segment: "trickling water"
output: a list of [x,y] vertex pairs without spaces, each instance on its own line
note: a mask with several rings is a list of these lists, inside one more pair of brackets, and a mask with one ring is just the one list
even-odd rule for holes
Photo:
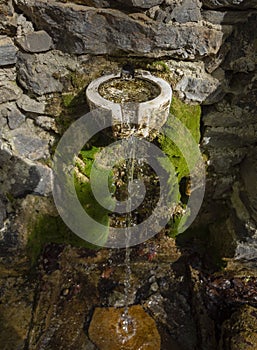
[[126,212],[126,243],[125,266],[125,278],[124,283],[125,303],[125,307],[124,312],[122,316],[122,327],[125,332],[128,336],[131,330],[131,325],[133,325],[133,320],[130,319],[128,311],[129,311],[129,300],[131,285],[131,270],[130,257],[131,251],[130,246],[131,234],[132,216],[131,212],[132,210],[133,184],[134,175],[135,155],[135,143],[132,135],[128,140],[128,146],[130,147],[130,151],[129,158],[126,162],[127,173],[128,183],[128,198]]

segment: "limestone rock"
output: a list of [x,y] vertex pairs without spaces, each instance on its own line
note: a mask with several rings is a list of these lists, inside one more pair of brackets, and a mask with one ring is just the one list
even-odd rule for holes
[[53,43],[51,38],[45,31],[41,30],[42,31],[33,32],[28,34],[23,37],[17,39],[17,42],[23,50],[28,52],[35,53],[43,52],[47,51],[51,49]]
[[49,51],[49,52],[38,54],[33,54],[19,53],[17,64],[17,72],[18,80],[24,88],[34,94],[41,95],[56,92],[61,92],[63,88],[62,78],[68,75],[77,68],[77,61],[68,55],[58,51]]
[[116,0],[115,2],[110,0],[72,0],[69,2],[100,8],[109,8],[107,7],[115,8],[119,7],[123,9],[125,8],[128,9],[148,9],[154,6],[161,4],[164,0]]
[[7,143],[11,147],[12,155],[22,159],[29,159],[32,161],[47,159],[50,157],[49,151],[49,147],[54,141],[54,137],[50,134],[35,125],[33,120],[27,118],[27,120],[19,127],[13,130],[9,130],[8,128],[3,129],[2,133],[2,137]]
[[26,95],[23,95],[17,102],[18,107],[22,110],[26,112],[28,112],[38,114],[43,114],[45,110],[45,105],[43,102],[39,102],[33,99]]
[[35,124],[39,126],[45,130],[50,131],[56,131],[54,132],[58,133],[58,129],[57,127],[54,119],[50,117],[46,116],[40,116],[35,119]]
[[0,71],[0,82],[12,81],[15,82],[16,78],[16,67],[13,67],[9,68],[1,68]]
[[18,100],[21,96],[22,94],[22,90],[17,86],[16,82],[11,81],[8,81],[4,82],[0,82],[0,103],[3,103],[11,101]]
[[178,92],[181,98],[182,99],[190,102],[207,103],[211,103],[210,96],[216,91],[220,88],[220,81],[211,75],[206,73],[204,63],[202,62],[185,62],[181,61],[169,60],[167,62],[167,66],[172,74],[173,79],[177,82],[173,89]]
[[26,117],[23,115],[17,107],[15,103],[8,103],[2,108],[2,112],[1,115],[7,118],[8,122],[8,125],[10,129],[15,129],[21,126],[21,125],[25,120]]
[[174,8],[169,16],[170,20],[173,20],[180,23],[193,22],[197,22],[201,20],[201,14],[200,10],[201,8],[201,4],[199,0],[184,0]]
[[244,23],[251,14],[251,11],[221,11],[207,10],[203,10],[201,14],[204,20],[214,24],[233,25],[240,23]]
[[[9,173],[12,178],[12,184],[10,192],[14,197],[21,197],[29,193],[46,196],[50,194],[52,189],[52,172],[50,168],[46,166],[39,164],[34,164],[27,161],[25,162],[15,162],[13,165],[13,170]],[[19,174],[18,176],[15,174]]]
[[91,321],[89,329],[89,337],[97,346],[101,350],[122,350],[120,349],[133,350],[143,349],[152,350],[160,350],[160,336],[158,332],[154,321],[143,309],[140,305],[129,307],[129,315],[135,324],[135,330],[130,324],[129,331],[132,334],[126,335],[120,322],[122,322],[121,317],[125,309],[119,308],[96,308]]
[[13,12],[13,8],[10,2],[5,1],[1,1],[0,4],[0,35],[4,35],[13,36],[16,34],[16,29],[17,25],[15,16]]
[[16,63],[16,57],[17,49],[13,42],[10,38],[2,36],[0,36],[0,66],[3,66],[12,65]]
[[34,30],[34,28],[32,22],[28,21],[26,17],[22,14],[20,14],[17,19],[17,38],[21,37],[33,32]]
[[193,59],[202,57],[211,54],[216,54],[221,46],[223,38],[223,34],[221,30],[203,26],[199,24],[189,25],[184,24],[176,26],[169,24],[157,23],[149,18],[149,21],[136,20],[119,11],[111,9],[96,9],[70,4],[64,4],[53,2],[49,3],[43,0],[30,0],[26,1],[20,1],[16,3],[30,18],[38,24],[38,28],[43,29],[50,32],[58,48],[64,51],[77,54],[109,54],[113,55],[128,54],[136,56],[147,56],[151,57],[168,56],[172,56],[178,58]]
[[246,9],[255,9],[257,8],[257,4],[255,0],[203,0],[203,6],[205,6],[212,9],[223,8],[234,8],[239,10]]
[[147,9],[148,9],[154,6],[159,5],[164,1],[162,0],[124,0],[119,0],[116,2],[118,2],[125,6],[138,8]]

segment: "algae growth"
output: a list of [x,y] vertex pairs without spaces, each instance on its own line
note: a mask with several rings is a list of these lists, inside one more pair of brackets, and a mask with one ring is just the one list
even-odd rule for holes
[[[87,214],[102,225],[102,229],[101,232],[97,231],[93,232],[93,227],[86,227],[85,230],[89,235],[97,235],[99,238],[99,245],[103,246],[108,237],[109,229],[109,210],[103,207],[98,203],[93,194],[89,178],[96,154],[101,150],[97,147],[92,147],[89,149],[83,149],[80,153],[76,164],[76,168],[74,174],[74,183],[77,194],[80,201]],[[83,247],[96,249],[97,247],[80,238],[67,227],[60,216],[48,215],[38,215],[37,219],[33,221],[33,224],[30,228],[30,234],[28,238],[27,249],[27,253],[31,261],[34,266],[45,245],[49,243],[53,243],[70,245],[78,247]],[[110,171],[106,174],[107,170],[101,168],[95,171],[97,184],[100,192],[103,184],[103,179]],[[109,207],[111,208],[113,202],[109,202]],[[112,183],[111,174],[110,176],[110,184]],[[115,190],[110,187],[111,192]]]
[[[176,118],[189,130],[197,145],[200,140],[200,125],[201,109],[200,105],[192,105],[186,104],[177,98],[173,96],[169,116],[166,123],[166,127],[172,127],[173,119]],[[160,147],[168,157],[172,163],[175,168],[177,177],[179,182],[185,177],[189,177],[189,170],[185,159],[180,150],[171,139],[164,135],[160,133],[158,140]]]

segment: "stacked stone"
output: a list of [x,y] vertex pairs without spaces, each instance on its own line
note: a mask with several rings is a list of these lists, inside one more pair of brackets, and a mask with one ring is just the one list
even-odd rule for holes
[[[256,237],[257,208],[256,199],[256,154],[257,130],[256,113],[257,87],[256,56],[257,46],[256,41],[257,5],[256,0],[83,0],[72,1],[17,0],[0,2],[0,176],[1,181],[0,206],[0,259],[12,254],[12,260],[19,249],[23,252],[27,243],[29,221],[35,212],[48,209],[51,190],[52,171],[50,167],[52,157],[51,149],[63,131],[58,125],[56,118],[62,114],[66,103],[65,97],[75,97],[74,91],[81,93],[89,82],[99,76],[119,68],[119,61],[126,61],[128,56],[135,60],[164,63],[173,89],[179,97],[189,103],[199,103],[203,105],[202,124],[202,150],[208,156],[206,201],[200,221],[211,227],[214,239],[219,242],[222,254],[251,260],[257,258]],[[33,292],[30,292],[29,303],[19,295],[15,299],[21,310],[27,310],[25,319],[12,319],[14,329],[21,329],[19,337],[14,339],[10,348],[24,348],[31,321]],[[3,294],[7,301],[10,288],[25,288],[22,280],[16,280],[17,275],[14,271],[14,277]],[[2,305],[1,314],[15,313],[17,304],[13,303],[6,311]],[[83,83],[77,83],[75,77],[83,75]],[[72,348],[72,340],[68,339],[65,348]],[[229,236],[228,244],[222,239]],[[204,350],[209,348],[203,344]]]

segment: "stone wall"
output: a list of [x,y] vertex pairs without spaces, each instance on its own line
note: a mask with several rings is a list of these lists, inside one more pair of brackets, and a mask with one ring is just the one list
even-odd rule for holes
[[[252,227],[256,219],[255,195],[247,184],[246,176],[255,171],[254,165],[244,170],[249,161],[241,162],[247,157],[254,157],[254,148],[256,141],[256,34],[256,3],[252,1],[201,1],[196,0],[136,1],[67,1],[19,0],[1,2],[0,27],[0,58],[1,170],[1,181],[3,185],[1,224],[7,230],[6,218],[12,213],[10,198],[24,199],[28,193],[47,197],[51,191],[51,170],[49,166],[54,145],[63,131],[61,118],[68,118],[65,110],[71,100],[81,93],[81,110],[72,110],[73,116],[87,110],[82,92],[91,80],[102,74],[117,70],[128,57],[139,67],[155,67],[154,74],[163,74],[165,64],[165,77],[171,84],[176,94],[188,103],[199,103],[203,105],[202,126],[202,148],[208,159],[208,179],[206,201],[202,216],[204,221],[213,222],[212,229],[216,232],[221,229],[215,222],[220,213],[221,204],[231,209],[223,216],[222,225],[233,237],[238,235],[237,229],[242,230],[241,222],[245,228],[239,235],[248,235],[247,225]],[[238,227],[234,227],[238,217],[240,223]]]
[[[207,184],[204,204],[196,224],[210,227],[211,243],[220,250],[221,256],[252,260],[257,258],[256,230],[257,214],[256,169],[257,112],[257,38],[256,34],[257,5],[255,0],[114,0],[47,1],[43,0],[0,0],[0,185],[0,248],[1,266],[12,265],[11,276],[17,276],[28,262],[20,259],[16,252],[24,252],[33,220],[39,213],[57,215],[50,199],[52,178],[51,163],[55,146],[67,126],[76,118],[89,110],[83,94],[88,83],[100,75],[118,71],[128,59],[138,68],[148,69],[170,82],[177,97],[189,103],[202,104],[202,136],[201,147],[207,161]],[[25,321],[16,344],[26,340],[31,315],[29,310],[24,317]],[[30,304],[33,298],[33,285],[27,286]]]

